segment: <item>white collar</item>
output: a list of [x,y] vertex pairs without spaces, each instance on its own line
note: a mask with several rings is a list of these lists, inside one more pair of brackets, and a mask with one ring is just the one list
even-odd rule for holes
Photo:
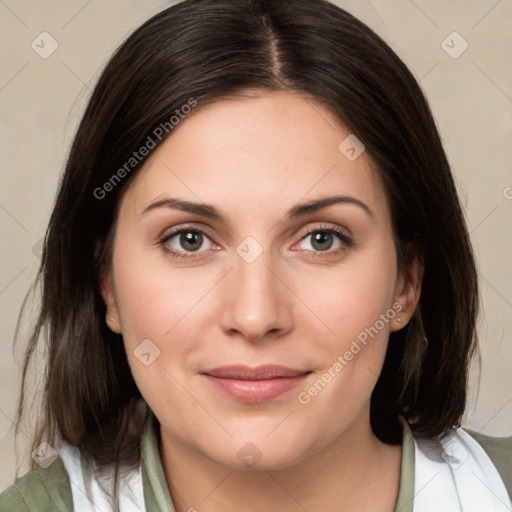
[[414,502],[413,512],[437,512],[441,511],[460,512],[511,512],[512,505],[505,486],[495,466],[480,444],[461,428],[453,428],[449,434],[439,439],[414,436],[415,454]]

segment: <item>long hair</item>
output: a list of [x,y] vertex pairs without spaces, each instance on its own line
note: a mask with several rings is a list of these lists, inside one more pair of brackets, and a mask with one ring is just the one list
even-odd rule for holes
[[476,345],[476,320],[479,304],[476,268],[468,232],[452,175],[430,108],[416,80],[403,62],[379,36],[352,15],[326,0],[185,0],[158,13],[133,32],[113,54],[96,84],[76,133],[59,186],[45,238],[41,264],[34,286],[41,285],[41,308],[27,347],[17,421],[26,413],[27,381],[39,341],[43,340],[47,354],[40,422],[35,434],[34,447],[44,440],[51,442],[57,433],[102,465],[109,463],[137,464],[140,459],[139,440],[143,422],[135,420],[135,401],[141,398],[128,365],[121,336],[110,331],[105,323],[106,308],[99,292],[98,274],[109,265],[118,206],[123,193],[147,158],[137,152],[151,138],[156,147],[172,134],[171,116],[193,115],[196,108],[226,98],[242,97],[249,90],[293,92],[327,107],[364,144],[382,179],[389,200],[399,270],[407,274],[414,249],[420,252],[424,267],[422,294],[414,315],[405,329],[391,333],[385,363],[371,398],[371,424],[376,435],[385,443],[398,444],[401,438],[398,416],[406,416],[415,432],[429,436],[443,435],[451,426],[459,426],[466,406],[468,370]]

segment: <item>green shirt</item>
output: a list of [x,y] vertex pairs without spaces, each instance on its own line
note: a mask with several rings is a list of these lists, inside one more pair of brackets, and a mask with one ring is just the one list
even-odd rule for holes
[[[0,512],[71,512],[73,508],[72,492],[67,474],[61,461],[57,459],[46,470],[41,467],[28,473],[19,479],[0,495]],[[142,470],[144,498],[147,511],[176,512],[169,492],[160,457],[156,432],[151,428],[147,428],[141,442]],[[468,428],[464,428],[483,448],[496,467],[512,500],[512,437],[496,438],[477,433]],[[414,443],[412,434],[407,424],[403,423],[402,453],[400,482],[398,499],[394,512],[413,512],[414,490]]]

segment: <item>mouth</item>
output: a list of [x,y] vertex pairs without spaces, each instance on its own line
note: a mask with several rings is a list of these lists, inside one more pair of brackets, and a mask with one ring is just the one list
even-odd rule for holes
[[252,403],[259,403],[271,400],[294,388],[304,380],[313,371],[307,370],[299,370],[277,365],[268,365],[256,367],[251,367],[240,365],[233,365],[215,368],[201,373],[212,386],[216,390],[224,395],[241,402]]

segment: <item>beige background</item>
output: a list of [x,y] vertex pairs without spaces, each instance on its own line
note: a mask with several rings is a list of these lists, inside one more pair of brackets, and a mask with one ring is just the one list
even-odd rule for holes
[[[473,373],[472,399],[464,423],[491,435],[512,435],[512,149],[512,2],[508,0],[370,0],[337,0],[337,4],[352,12],[379,33],[405,61],[420,82],[430,102],[448,153],[465,209],[479,263],[483,308],[479,326],[483,361],[479,389],[477,372]],[[15,458],[12,426],[20,376],[21,350],[12,348],[13,333],[19,308],[37,268],[37,244],[44,233],[61,169],[84,105],[106,59],[131,30],[170,3],[159,0],[143,1],[129,0],[45,0],[0,0],[0,141],[1,163],[0,216],[0,312],[0,491],[13,481]],[[441,43],[456,30],[470,46],[457,59],[445,53]],[[39,41],[41,32],[47,32],[57,41],[58,49],[45,60],[31,48],[32,41]],[[444,45],[452,54],[463,49],[464,40],[451,35]],[[24,432],[19,439],[22,445],[27,438]]]

